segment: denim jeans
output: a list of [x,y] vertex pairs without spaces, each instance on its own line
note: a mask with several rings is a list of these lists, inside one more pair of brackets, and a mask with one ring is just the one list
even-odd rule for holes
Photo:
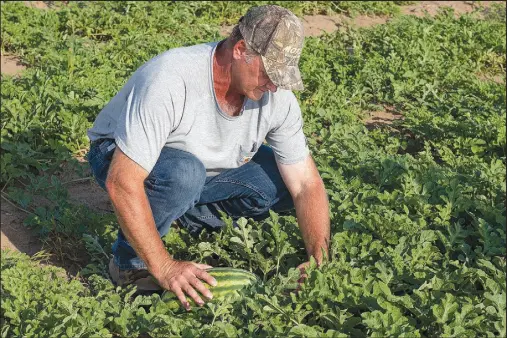
[[[191,153],[167,147],[164,147],[153,169],[145,180],[144,185],[158,232],[161,237],[167,234],[173,221],[177,220],[193,235],[197,235],[203,230],[218,230],[224,225],[220,218],[219,210],[234,218],[246,217],[258,220],[268,217],[270,209],[280,213],[294,208],[294,204],[278,170],[272,149],[264,144],[250,161],[238,168],[226,170],[215,176],[206,177],[205,165]],[[87,157],[96,181],[106,191],[105,183],[109,167],[115,148],[114,139],[103,139],[92,143]],[[133,269],[146,268],[145,264],[137,255],[126,239],[120,228],[117,239],[113,245],[114,262],[122,269]]]

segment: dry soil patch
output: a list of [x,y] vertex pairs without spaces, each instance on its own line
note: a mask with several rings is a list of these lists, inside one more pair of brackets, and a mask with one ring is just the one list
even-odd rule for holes
[[332,16],[324,15],[305,15],[302,19],[304,30],[305,36],[318,36],[324,33],[331,33],[337,30],[343,22],[343,16],[337,15],[330,15]]
[[394,110],[394,107],[384,107],[384,110],[374,111],[368,112],[368,115],[365,117],[364,122],[367,127],[374,127],[377,125],[390,125],[396,120],[403,119],[403,115],[400,114]]
[[375,16],[359,15],[350,20],[350,18],[345,21],[354,27],[370,27],[375,25],[384,24],[389,21],[390,18],[386,16]]
[[42,1],[23,1],[23,2],[26,6],[41,9],[48,9],[49,7],[47,3],[48,2]]
[[421,1],[417,3],[412,5],[404,6],[401,9],[402,14],[410,15],[414,15],[419,17],[423,17],[426,11],[431,17],[437,14],[439,8],[445,7],[449,7],[454,9],[454,13],[456,17],[464,14],[469,13],[481,6],[486,8],[490,7],[494,3],[505,3],[505,1]]
[[70,199],[73,203],[86,205],[89,208],[98,212],[109,212],[113,213],[114,211],[113,207],[107,194],[96,182],[94,178],[90,178],[85,180],[76,182],[69,184],[67,188],[68,188]]
[[27,214],[17,209],[6,201],[2,199],[1,206],[1,249],[9,249],[23,252],[31,256],[41,250],[42,244],[34,233],[23,224],[23,220],[27,217]]
[[13,55],[7,54],[1,54],[1,73],[4,74],[13,76],[18,74],[22,72],[26,67],[22,65],[17,57]]
[[477,74],[476,74],[479,79],[483,81],[491,81],[499,84],[506,83],[504,82],[504,78],[503,76],[498,74],[496,75],[491,75],[479,73]]
[[[101,188],[93,177],[88,163],[83,155],[77,158],[79,169],[68,163],[61,164],[62,173],[58,175],[58,177],[68,190],[70,200],[76,204],[82,204],[97,212],[114,212],[113,208],[107,193]],[[82,172],[81,176],[77,174],[77,170]]]

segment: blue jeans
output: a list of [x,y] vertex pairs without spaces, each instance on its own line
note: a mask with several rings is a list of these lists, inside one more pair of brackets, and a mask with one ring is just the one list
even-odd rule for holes
[[[294,208],[294,204],[278,170],[272,149],[264,144],[250,161],[239,168],[226,170],[215,176],[206,177],[205,165],[191,153],[167,147],[164,147],[154,167],[144,183],[145,189],[151,208],[157,229],[161,237],[167,234],[173,221],[178,220],[193,235],[198,235],[203,229],[218,230],[224,225],[220,218],[219,210],[234,218],[245,217],[259,220],[268,217],[270,209],[280,213]],[[87,156],[95,179],[104,190],[109,166],[114,152],[114,139],[103,139],[92,143],[90,150]],[[145,264],[138,256],[119,228],[117,239],[113,245],[114,262],[122,269],[135,269],[146,268]]]

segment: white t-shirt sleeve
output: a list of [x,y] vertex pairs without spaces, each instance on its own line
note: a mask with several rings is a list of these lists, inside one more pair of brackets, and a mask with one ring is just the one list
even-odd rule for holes
[[[272,126],[266,137],[266,140],[273,150],[277,161],[282,164],[293,164],[302,161],[308,156],[309,152],[305,136],[303,132],[303,122],[300,108],[296,98],[293,93],[289,91],[287,100],[281,104],[277,104],[274,108],[276,117],[273,121]],[[285,111],[279,111],[280,109]]]
[[132,89],[128,94],[114,133],[116,144],[126,155],[150,173],[157,161],[171,131],[173,127],[174,117],[174,106],[172,100],[172,89],[182,83],[176,79],[168,80],[158,76],[154,78],[146,79],[136,82]]

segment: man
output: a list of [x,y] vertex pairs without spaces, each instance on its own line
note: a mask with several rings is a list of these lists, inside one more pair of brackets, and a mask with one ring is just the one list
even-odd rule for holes
[[112,280],[119,285],[136,284],[139,290],[171,289],[188,310],[187,294],[201,307],[204,302],[197,292],[209,299],[213,296],[201,281],[214,285],[216,281],[206,272],[207,265],[174,260],[166,250],[161,239],[169,230],[171,223],[176,220],[194,235],[204,229],[213,230],[223,226],[219,210],[234,218],[245,217],[260,219],[267,217],[270,209],[279,212],[295,209],[307,253],[319,262],[327,252],[330,232],[327,196],[320,176],[308,150],[302,128],[301,113],[292,89],[303,90],[298,63],[304,40],[301,22],[289,11],[278,6],[268,5],[252,8],[242,17],[229,38],[223,41],[169,50],[152,59],[139,68],[120,91],[102,110],[88,134],[92,144],[88,158],[97,181],[109,194],[120,225],[109,268]]

